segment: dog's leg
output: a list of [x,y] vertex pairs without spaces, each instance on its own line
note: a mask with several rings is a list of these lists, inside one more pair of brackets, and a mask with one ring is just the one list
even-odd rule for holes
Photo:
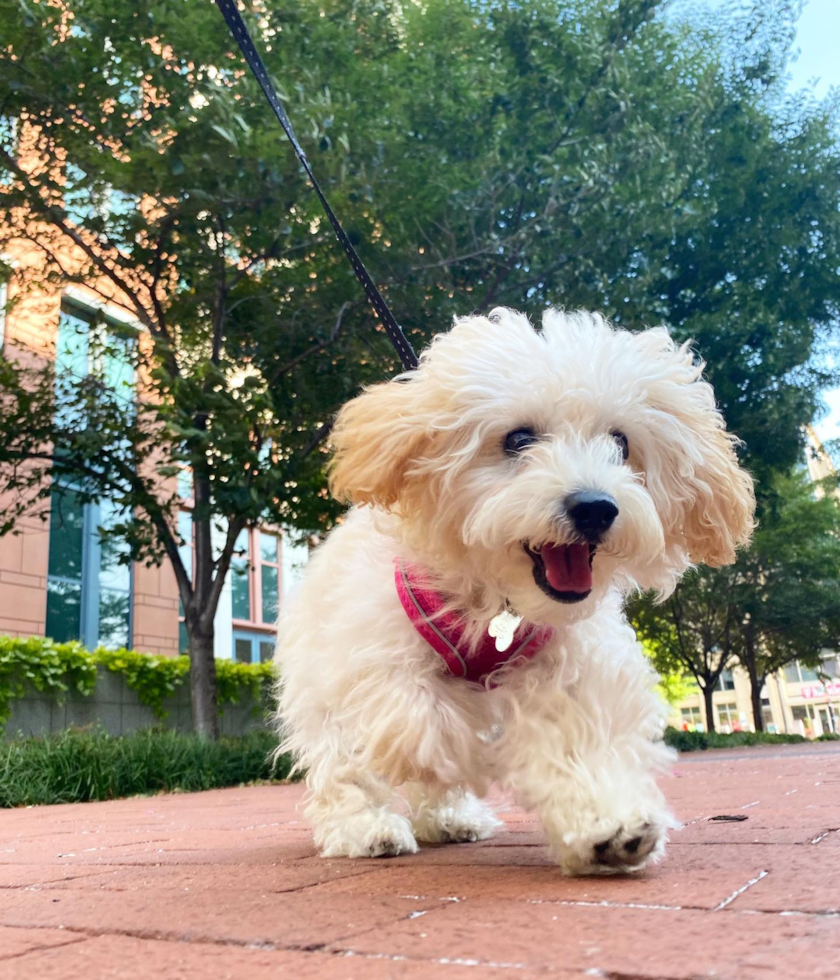
[[468,843],[489,838],[503,823],[495,817],[491,808],[471,792],[460,787],[449,788],[413,782],[405,790],[412,809],[412,825],[417,839],[428,843]]
[[676,826],[655,779],[671,762],[674,754],[659,740],[661,707],[652,688],[654,679],[641,654],[625,643],[624,655],[609,657],[603,650],[585,650],[577,660],[569,685],[546,678],[544,683],[532,684],[507,728],[500,750],[506,755],[510,782],[524,804],[540,813],[555,861],[568,874],[604,874],[636,871],[662,857],[669,827]]
[[566,874],[607,874],[635,872],[663,857],[668,830],[674,823],[668,812],[662,795],[650,773],[613,757],[609,749],[581,756],[575,764],[580,770],[554,774],[550,791],[537,805],[550,845],[552,856]]
[[385,781],[370,773],[356,769],[346,760],[322,759],[310,771],[306,780],[310,793],[304,813],[313,826],[315,842],[322,856],[358,858],[395,856],[406,853],[415,853],[418,849],[409,820],[395,811],[396,795]]

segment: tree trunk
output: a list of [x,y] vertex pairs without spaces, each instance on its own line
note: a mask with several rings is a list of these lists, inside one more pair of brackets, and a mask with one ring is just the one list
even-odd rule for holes
[[216,672],[214,653],[214,633],[211,625],[209,632],[190,630],[190,686],[193,732],[203,739],[216,740],[219,735],[219,723],[217,699]]
[[714,687],[706,685],[702,689],[705,706],[706,720],[706,728],[707,732],[714,732],[716,731],[713,701]]
[[763,713],[761,701],[761,689],[764,684],[750,676],[751,688],[751,698],[755,732],[764,732],[764,727]]
[[764,725],[761,701],[761,692],[765,678],[758,678],[756,650],[754,638],[752,630],[748,627],[745,638],[745,647],[739,659],[747,671],[749,677],[751,689],[751,701],[755,732],[764,731]]
[[751,701],[755,732],[760,732],[764,731],[764,724],[761,700],[761,690],[764,684],[764,678],[758,678],[755,663],[753,659],[749,658],[746,665],[751,687]]

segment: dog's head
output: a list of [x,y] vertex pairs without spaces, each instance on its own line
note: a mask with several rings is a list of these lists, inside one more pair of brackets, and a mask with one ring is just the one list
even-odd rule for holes
[[737,463],[734,437],[726,431],[711,390],[687,345],[678,348],[663,327],[635,334],[613,328],[597,315],[548,311],[538,333],[523,315],[500,308],[487,317],[463,317],[424,352],[419,368],[402,379],[373,386],[345,406],[337,419],[331,486],[337,498],[392,511],[406,540],[431,567],[456,574],[491,608],[506,597],[518,612],[534,621],[560,623],[588,616],[612,584],[626,591],[638,586],[670,592],[689,563],[729,564],[753,528],[754,499],[751,478]]

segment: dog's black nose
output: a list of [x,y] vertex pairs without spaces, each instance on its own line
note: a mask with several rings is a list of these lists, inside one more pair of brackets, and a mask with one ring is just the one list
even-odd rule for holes
[[576,530],[589,541],[596,542],[612,525],[618,515],[619,510],[615,500],[607,493],[592,491],[579,491],[569,495],[565,502],[565,509]]

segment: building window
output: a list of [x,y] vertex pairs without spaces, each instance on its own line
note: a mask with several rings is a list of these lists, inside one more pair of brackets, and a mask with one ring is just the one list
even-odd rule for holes
[[732,670],[726,668],[721,674],[714,689],[716,691],[731,691],[735,689],[735,684]]
[[[194,573],[194,556],[192,512],[187,510],[181,510],[178,515],[177,528],[178,534],[183,543],[178,546],[179,553],[183,566],[192,580]],[[189,652],[189,638],[185,623],[183,603],[179,595],[179,652],[184,653]]]
[[799,661],[795,661],[784,668],[784,673],[786,681],[791,683],[810,682],[819,680],[818,674],[814,669],[804,666]]
[[815,727],[816,715],[814,707],[810,705],[799,705],[797,706],[792,706],[792,715],[794,722],[794,727],[796,732],[810,738],[814,737],[815,733]]
[[258,633],[234,629],[233,634],[233,659],[241,663],[264,663],[272,660],[274,652],[275,643],[273,637],[264,633]]
[[236,544],[236,550],[231,565],[232,619],[238,624],[258,626],[273,630],[277,617],[279,608],[279,591],[281,586],[280,563],[280,541],[277,535],[257,528],[242,530]]
[[830,703],[818,708],[818,713],[822,730],[822,734],[832,734],[836,733],[836,715],[833,707]]
[[113,321],[103,319],[94,312],[75,304],[62,303],[59,322],[55,362],[56,384],[56,414],[58,423],[70,426],[84,424],[84,419],[77,416],[80,410],[75,390],[80,381],[92,374],[98,376],[125,405],[133,405],[135,394],[134,350],[137,332]]
[[694,731],[702,731],[702,716],[700,706],[691,706],[681,708],[682,726],[683,730]]
[[262,622],[274,625],[277,619],[279,608],[280,568],[279,557],[279,540],[277,536],[263,531],[258,531],[260,580],[260,612]]
[[120,512],[108,501],[83,503],[78,490],[72,487],[54,486],[51,493],[51,516],[48,565],[46,635],[58,642],[79,640],[89,647],[104,646],[110,648],[129,647],[131,643],[132,574],[127,559],[127,545],[117,538],[102,537],[100,530],[107,530],[120,520]]
[[773,715],[771,703],[769,697],[761,697],[761,707],[764,730],[770,733],[776,733],[776,725]]
[[727,702],[716,705],[718,717],[718,724],[719,730],[725,733],[730,733],[741,729],[739,713],[735,702]]
[[[132,577],[126,542],[103,534],[125,519],[125,512],[107,499],[88,501],[80,486],[69,483],[55,483],[51,491],[51,517],[48,566],[46,633],[56,641],[81,640],[86,646],[122,647],[131,644]],[[94,315],[74,306],[62,305],[56,349],[56,414],[59,425],[85,424],[74,409],[73,386],[94,371],[127,403],[134,403],[133,338],[115,324],[94,322]],[[99,343],[90,344],[94,331]]]

